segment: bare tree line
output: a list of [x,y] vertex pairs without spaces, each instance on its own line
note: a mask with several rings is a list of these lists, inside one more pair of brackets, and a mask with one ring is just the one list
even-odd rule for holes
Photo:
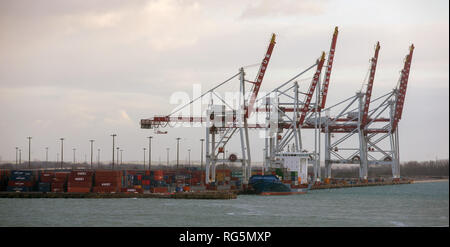
[[[410,161],[402,163],[400,169],[402,177],[447,177],[448,179],[449,173],[449,161],[447,158],[446,160],[424,161],[420,162],[416,161]],[[359,177],[359,167],[352,167],[341,167],[332,169],[332,176],[336,178],[340,178]],[[368,173],[369,177],[391,177],[392,173],[391,166],[385,165],[369,165]],[[324,167],[323,170],[324,173]]]
[[[410,161],[402,163],[400,168],[402,177],[449,177],[449,159],[444,160],[424,161],[420,162],[416,161]],[[342,167],[332,167],[332,177],[337,178],[357,178],[359,175],[359,167],[354,166]],[[369,165],[369,177],[391,177],[392,175],[391,166],[387,165]],[[31,164],[31,168],[58,168],[60,164],[55,162],[48,163],[44,162],[33,161]],[[123,164],[117,168],[120,169],[144,169],[144,165],[130,164]],[[0,169],[16,169],[15,164],[9,163],[0,165]],[[93,168],[96,169],[100,168],[109,169],[110,165],[106,164],[99,165],[94,164]],[[90,165],[86,163],[75,164],[77,168],[90,168]],[[168,167],[154,164],[151,169],[167,169]],[[18,169],[28,169],[28,163],[23,163]],[[70,167],[74,164],[67,163],[64,167]],[[323,166],[322,168],[322,174],[326,174]],[[201,168],[197,165],[192,165],[192,167]],[[238,167],[233,167],[232,170],[238,170]],[[312,166],[310,166],[308,170],[312,171]],[[262,168],[254,168],[258,170]]]

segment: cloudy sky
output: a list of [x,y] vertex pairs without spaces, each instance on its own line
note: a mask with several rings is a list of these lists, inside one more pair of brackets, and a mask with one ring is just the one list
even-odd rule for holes
[[[59,147],[59,137],[65,137],[65,159],[72,160],[72,148],[77,148],[77,160],[84,160],[84,154],[89,155],[89,139],[95,139],[95,149],[100,148],[102,161],[111,160],[111,134],[116,132],[118,145],[123,151],[123,160],[143,160],[143,147],[148,146],[146,136],[154,136],[153,161],[165,160],[167,146],[171,149],[171,159],[175,160],[176,137],[182,137],[180,159],[187,158],[187,148],[191,148],[193,159],[199,160],[200,150],[199,138],[205,136],[202,128],[183,128],[169,129],[168,135],[153,135],[153,131],[140,129],[139,119],[170,113],[178,104],[170,104],[170,98],[176,92],[192,93],[192,84],[198,84],[206,90],[236,73],[239,67],[260,62],[272,33],[277,33],[277,42],[261,91],[268,91],[312,64],[322,51],[328,51],[334,26],[339,26],[339,35],[328,100],[328,106],[352,95],[361,88],[375,44],[380,40],[381,48],[374,88],[373,98],[386,93],[395,87],[410,43],[414,43],[415,48],[403,117],[400,123],[401,160],[426,160],[449,157],[449,14],[448,0],[413,1],[409,0],[390,1],[326,0],[193,1],[159,0],[149,1],[81,0],[51,1],[0,0],[0,155],[2,161],[14,161],[16,145],[28,154],[27,136],[32,136],[32,159],[45,160],[45,147],[49,147],[49,159],[55,160]],[[254,161],[262,160],[263,140],[255,138],[252,144]],[[249,67],[248,74],[254,77],[257,67]]]

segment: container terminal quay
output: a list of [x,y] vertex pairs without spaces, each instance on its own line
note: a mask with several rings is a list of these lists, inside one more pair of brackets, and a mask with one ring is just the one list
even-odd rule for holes
[[[376,84],[376,74],[381,42],[374,43],[373,55],[369,60],[367,74],[359,91],[343,96],[341,100],[327,106],[328,89],[332,79],[332,71],[339,31],[336,26],[332,33],[329,52],[317,52],[317,58],[311,59],[311,65],[288,76],[286,81],[279,83],[277,87],[267,93],[259,93],[266,73],[269,73],[269,63],[276,44],[276,34],[272,34],[255,78],[247,78],[247,67],[242,67],[225,77],[224,81],[214,85],[205,93],[165,115],[155,115],[140,120],[140,128],[153,131],[155,135],[163,135],[176,125],[202,125],[204,136],[201,137],[202,150],[200,166],[180,165],[177,155],[177,166],[165,167],[151,165],[151,145],[153,136],[149,136],[148,165],[143,169],[125,169],[114,163],[114,137],[113,133],[113,160],[109,167],[97,168],[92,167],[92,139],[91,144],[91,165],[80,169],[62,163],[63,139],[61,137],[61,162],[60,166],[37,168],[20,164],[7,169],[0,170],[0,197],[47,198],[119,198],[124,197],[210,199],[233,199],[240,194],[275,195],[305,194],[310,190],[320,189],[405,184],[414,182],[400,175],[400,155],[399,124],[402,117],[414,48],[414,44],[405,44],[405,57],[398,59],[400,75],[392,75],[393,89],[372,97],[372,92]],[[358,178],[333,178],[332,164],[349,164],[359,166]],[[184,115],[180,114],[206,98],[210,101],[202,116]],[[255,141],[264,141],[262,166],[255,166],[251,151]],[[369,166],[391,166],[392,177],[369,177]],[[237,100],[231,102],[218,91],[231,84],[239,88]],[[264,132],[264,138],[250,138],[250,131]],[[313,143],[305,143],[305,135],[314,137]],[[232,144],[239,152],[227,152]],[[357,54],[342,54],[342,56],[354,56]],[[117,147],[117,164],[119,160],[119,151]],[[310,78],[307,86],[305,77]],[[177,149],[180,138],[177,138]],[[321,164],[325,167],[322,173]],[[28,137],[29,144],[32,137]]]

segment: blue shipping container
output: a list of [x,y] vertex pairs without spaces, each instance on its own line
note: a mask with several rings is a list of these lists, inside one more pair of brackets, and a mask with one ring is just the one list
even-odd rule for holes
[[30,192],[31,190],[31,188],[30,187],[26,187],[12,186],[8,186],[7,189],[8,192],[12,192],[16,191],[23,192]]
[[15,171],[11,171],[11,175],[23,175],[32,176],[33,174],[33,172],[31,171],[13,170]]
[[33,180],[33,176],[31,175],[12,175],[11,178],[12,181],[31,181]]
[[51,190],[51,184],[49,183],[39,183],[39,184],[38,188],[39,192],[50,192]]

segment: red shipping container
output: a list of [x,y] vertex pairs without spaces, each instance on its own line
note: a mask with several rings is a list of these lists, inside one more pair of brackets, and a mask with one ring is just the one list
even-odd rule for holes
[[72,193],[89,193],[91,190],[91,188],[89,187],[68,187],[67,192]]
[[41,172],[40,177],[40,181],[46,183],[47,183],[51,182],[54,176],[54,172]]
[[45,183],[49,183],[53,182],[53,178],[51,177],[41,177],[40,180],[40,182]]
[[121,179],[96,179],[95,182],[95,184],[106,183],[122,184],[121,183]]
[[122,176],[95,176],[95,180],[121,180]]
[[163,176],[164,175],[163,170],[158,170],[154,171],[154,176]]
[[73,171],[69,174],[72,176],[91,176],[93,175],[93,171]]
[[100,187],[96,186],[98,187],[93,187],[93,192],[96,193],[107,193],[118,192],[119,190],[118,188],[110,187]]
[[143,192],[142,189],[134,188],[123,188],[122,187],[121,192],[126,193],[141,193]]
[[86,187],[90,188],[92,185],[92,183],[86,182],[68,182],[68,187]]
[[95,179],[118,179],[122,177],[124,175],[120,175],[120,174],[118,175],[105,176],[103,175],[95,175]]
[[52,182],[63,183],[67,182],[67,178],[54,177],[53,179],[52,177]]
[[110,182],[103,182],[101,183],[96,183],[95,186],[100,187],[120,187],[118,183]]
[[54,187],[61,188],[63,188],[65,184],[65,183],[58,182],[54,182],[51,184],[52,188]]
[[73,177],[69,178],[69,181],[72,182],[91,182],[92,180],[92,178],[90,177]]
[[64,188],[60,187],[62,188],[54,187],[52,187],[51,191],[54,192],[64,192]]
[[8,181],[8,186],[14,186],[27,187],[31,187],[35,184],[31,181]]
[[55,172],[54,175],[54,177],[59,178],[66,178],[66,180],[69,175],[69,173],[67,172]]
[[116,171],[100,170],[96,170],[95,173],[96,176],[117,176],[121,174],[123,172],[121,171]]
[[130,175],[136,175],[136,172],[132,170],[129,170],[125,172],[127,173],[125,174]]
[[168,187],[152,187],[151,189],[150,187],[150,192],[153,193],[168,193]]

